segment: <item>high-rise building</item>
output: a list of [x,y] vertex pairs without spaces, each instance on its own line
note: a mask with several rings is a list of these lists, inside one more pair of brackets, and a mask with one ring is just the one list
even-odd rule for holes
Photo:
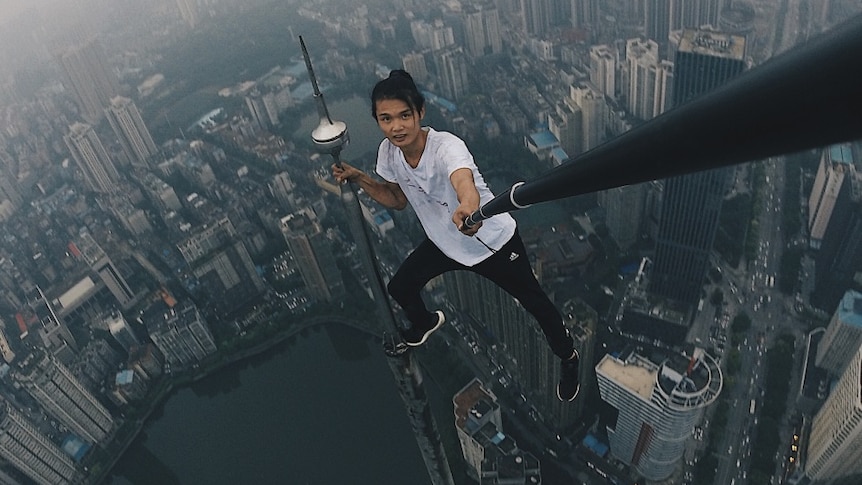
[[127,158],[133,165],[146,166],[148,158],[157,152],[157,148],[135,104],[131,99],[120,96],[112,97],[109,105],[105,110],[106,116]]
[[342,295],[345,291],[343,279],[338,268],[327,237],[312,211],[302,210],[281,218],[281,231],[295,263],[299,270],[306,288],[311,296],[320,301],[330,301]]
[[189,299],[169,306],[160,302],[144,313],[144,319],[150,338],[163,355],[169,364],[175,367],[183,368],[195,364],[217,350],[213,336],[207,323],[196,306]]
[[51,355],[35,352],[18,364],[15,381],[38,402],[44,410],[67,427],[79,437],[91,443],[99,443],[107,437],[112,430],[114,422],[110,413],[82,384],[71,372],[68,368]]
[[263,95],[260,90],[254,89],[245,96],[245,101],[251,118],[261,130],[268,130],[271,126]]
[[84,232],[80,236],[75,247],[85,262],[98,276],[118,302],[123,309],[127,308],[133,304],[135,300],[135,294],[116,266],[89,232]]
[[26,315],[26,320],[33,322],[36,329],[35,334],[45,349],[64,363],[70,363],[79,349],[78,345],[67,324],[57,313],[54,305],[55,301],[49,301],[37,285],[38,298],[34,299],[24,311]]
[[140,340],[131,327],[129,323],[120,312],[115,311],[105,316],[105,324],[111,334],[116,340],[127,352],[131,352],[132,349],[141,345]]
[[456,101],[469,91],[469,81],[467,69],[468,64],[463,51],[460,47],[436,51],[434,55],[441,95],[450,100]]
[[643,215],[645,211],[647,184],[636,184],[614,188],[599,192],[597,196],[599,206],[605,209],[605,223],[611,236],[621,250],[625,251],[637,242],[641,232]]
[[555,106],[555,110],[548,115],[548,129],[556,138],[560,146],[569,158],[583,152],[582,145],[582,110],[569,100],[565,100],[558,102]]
[[857,277],[862,270],[862,173],[855,172],[848,183],[845,183],[833,209],[829,224],[820,243],[820,247],[814,256],[815,263],[814,280],[815,285],[810,297],[810,303],[814,306],[829,311],[837,305],[846,289],[851,288],[862,290],[862,281]]
[[[653,269],[650,278],[650,292],[689,305],[696,304],[700,296],[703,279],[708,269],[709,259],[718,225],[722,202],[730,180],[730,169],[717,169],[671,178],[665,181]],[[674,77],[673,106],[678,106],[721,85],[742,72],[745,66],[743,37],[705,31],[685,30],[676,55]]]
[[[560,360],[551,350],[539,326],[520,304],[507,293],[490,281],[470,272],[450,272],[443,275],[448,301],[458,310],[471,316],[483,329],[477,333],[490,336],[489,346],[496,343],[501,354],[509,355],[514,362],[526,362],[530,364],[507,369],[516,380],[522,389],[534,396],[533,402],[550,423],[561,429],[571,426],[580,418],[586,394],[590,387],[586,384],[582,386],[580,395],[574,403],[561,403],[556,397],[556,387],[560,377]],[[575,315],[563,310],[564,324],[574,339],[574,345],[581,355],[582,363],[591,361],[595,330],[595,322],[580,319]],[[587,365],[580,368],[581,382],[588,383],[591,376]]]
[[846,292],[837,307],[818,346],[815,365],[837,376],[843,372],[844,368],[862,344],[862,293],[850,290]]
[[75,483],[79,477],[78,472],[72,459],[57,446],[45,435],[22,413],[18,411],[7,401],[0,399],[0,456],[36,483],[40,485],[63,485]]
[[410,73],[411,75],[417,83],[423,83],[427,81],[429,76],[428,70],[424,54],[417,52],[411,52],[406,54],[402,58],[402,63],[403,69]]
[[466,6],[463,11],[466,51],[471,57],[475,58],[491,54],[498,54],[502,52],[502,39],[499,13],[492,1],[479,4]]
[[[814,417],[807,449],[807,458],[805,464],[805,475],[816,483],[830,484],[850,477],[862,475],[862,398],[862,346],[858,345],[842,374],[838,382],[821,408]],[[839,483],[850,483],[845,480]]]
[[500,407],[494,394],[485,388],[481,381],[474,379],[453,396],[455,424],[464,458],[467,465],[467,474],[479,483],[486,484],[528,485],[541,483],[540,462],[530,453],[519,449],[515,441],[504,433]]
[[104,114],[104,108],[112,97],[119,94],[119,82],[108,63],[107,56],[101,44],[93,38],[84,43],[68,49],[58,55],[57,60],[64,75],[64,83],[70,93],[72,93],[78,106],[81,117],[86,121],[94,124],[101,120]]
[[[594,87],[588,84],[578,86],[572,85],[570,89],[570,101],[579,108],[581,112],[581,149],[585,152],[594,148],[604,141],[606,136],[606,131],[608,107],[603,94]],[[581,153],[570,153],[571,158]]]
[[547,33],[551,26],[553,21],[553,0],[520,0],[520,5],[523,22],[522,30],[530,36],[541,38]]
[[630,349],[619,356],[606,354],[595,368],[601,398],[618,410],[617,421],[607,428],[611,454],[619,460],[633,467],[646,479],[658,481],[668,478],[677,467],[684,454],[686,441],[701,418],[705,407],[714,402],[722,388],[723,378],[718,363],[701,349],[695,347],[690,355],[673,354],[658,364]]
[[600,92],[609,98],[616,99],[617,87],[617,69],[618,51],[613,46],[605,44],[595,45],[590,47],[590,67],[589,72],[590,78],[590,82],[597,87]]
[[700,0],[696,1],[682,0],[644,0],[644,31],[647,38],[655,41],[660,47],[660,53],[667,53],[669,35],[671,31],[687,28],[691,29],[700,28],[708,25],[716,28],[719,24],[719,14],[725,0]]
[[571,8],[571,24],[574,28],[594,31],[598,28],[599,24],[601,0],[571,0],[570,4]]
[[839,198],[842,197],[844,203],[850,203],[851,181],[856,175],[853,152],[850,144],[841,144],[832,146],[823,150],[808,203],[808,221],[809,245],[814,249],[819,249]]
[[120,178],[119,173],[92,126],[76,122],[70,128],[70,132],[64,136],[64,140],[74,159],[84,176],[87,183],[92,190],[105,193],[115,191]]
[[673,81],[673,62],[661,60],[658,50],[658,44],[652,40],[635,38],[627,41],[626,46],[626,65],[628,72],[628,79],[626,105],[629,112],[642,120],[649,120],[662,113],[669,107]]

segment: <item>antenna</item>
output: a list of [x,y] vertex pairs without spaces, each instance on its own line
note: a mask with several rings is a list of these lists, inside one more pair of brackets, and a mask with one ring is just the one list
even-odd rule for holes
[[299,37],[303,56],[312,85],[314,91],[314,95],[320,119],[318,126],[313,130],[311,136],[317,148],[318,152],[330,154],[334,159],[336,164],[340,166],[340,153],[343,147],[349,143],[349,137],[346,124],[341,121],[333,121],[326,106],[323,95],[319,88],[312,66],[308,52],[302,36]]

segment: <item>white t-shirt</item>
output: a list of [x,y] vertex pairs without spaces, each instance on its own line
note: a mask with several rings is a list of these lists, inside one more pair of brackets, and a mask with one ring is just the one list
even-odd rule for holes
[[460,232],[452,221],[452,215],[460,203],[449,177],[457,169],[466,168],[470,169],[480,197],[480,204],[484,204],[494,198],[478,169],[464,141],[451,133],[437,131],[432,128],[424,127],[428,134],[425,147],[415,170],[407,163],[400,148],[393,145],[388,139],[384,139],[379,146],[376,169],[377,174],[387,181],[399,184],[418,217],[428,238],[448,257],[467,266],[472,266],[484,260],[493,254],[482,242],[497,251],[514,235],[516,224],[514,220],[507,212],[486,219],[474,238]]

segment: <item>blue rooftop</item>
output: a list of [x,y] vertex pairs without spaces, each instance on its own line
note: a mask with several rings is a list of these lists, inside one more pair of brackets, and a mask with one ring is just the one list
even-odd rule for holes
[[830,158],[833,163],[852,164],[853,162],[853,157],[851,148],[849,144],[842,144],[838,145],[834,145],[830,147]]
[[839,304],[837,311],[837,315],[840,321],[847,325],[852,325],[862,328],[862,293],[853,290],[849,290],[845,294]]
[[530,134],[529,136],[532,141],[537,148],[542,149],[549,149],[559,144],[558,140],[556,138],[550,131],[545,130]]

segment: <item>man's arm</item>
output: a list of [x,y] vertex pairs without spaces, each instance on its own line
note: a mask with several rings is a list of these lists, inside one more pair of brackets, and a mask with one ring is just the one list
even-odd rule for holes
[[461,232],[469,236],[474,236],[481,226],[481,222],[468,229],[464,223],[466,218],[479,208],[480,197],[473,178],[472,171],[468,168],[459,168],[450,175],[450,180],[457,195],[459,201],[459,205],[455,210],[452,217],[452,221]]
[[332,171],[334,176],[339,183],[344,183],[348,181],[356,183],[371,197],[376,201],[385,207],[400,210],[405,208],[407,204],[407,198],[398,184],[386,181],[378,181],[374,179],[366,173],[342,161],[340,168],[335,164],[332,165]]

